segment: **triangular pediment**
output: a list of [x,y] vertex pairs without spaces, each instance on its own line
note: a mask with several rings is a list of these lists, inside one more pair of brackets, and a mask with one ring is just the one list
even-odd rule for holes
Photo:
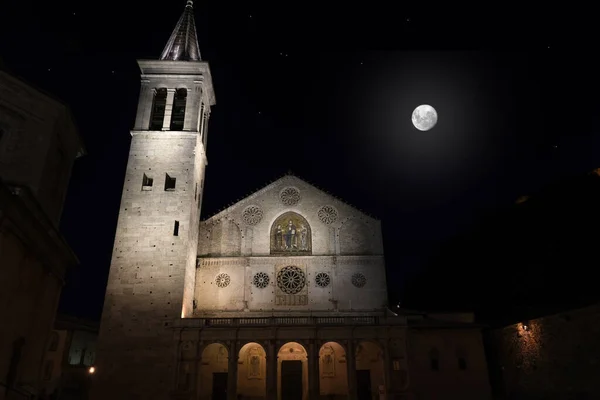
[[205,219],[204,223],[208,224],[226,218],[240,219],[246,223],[248,218],[246,208],[251,207],[257,207],[257,213],[264,212],[268,208],[270,212],[276,209],[282,212],[299,209],[305,212],[313,212],[320,214],[320,218],[328,223],[342,222],[343,217],[353,217],[374,222],[379,220],[326,191],[293,174],[288,173],[226,208]]

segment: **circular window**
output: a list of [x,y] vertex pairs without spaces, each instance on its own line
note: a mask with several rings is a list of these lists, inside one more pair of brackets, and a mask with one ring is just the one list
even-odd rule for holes
[[367,282],[366,277],[361,273],[355,273],[354,275],[353,273],[351,280],[353,285],[358,288],[361,288],[365,286]]
[[269,276],[265,273],[263,272],[259,272],[254,275],[253,280],[253,284],[258,288],[265,288],[269,285],[270,280]]
[[329,286],[330,282],[330,278],[329,274],[322,272],[321,272],[316,275],[315,279],[316,285],[322,288]]
[[279,271],[277,275],[277,284],[280,289],[284,292],[288,294],[296,294],[300,292],[303,288],[305,286],[306,280],[304,272],[299,268],[295,266],[286,266]]
[[337,220],[338,216],[337,210],[333,207],[328,205],[324,205],[326,206],[321,207],[318,212],[318,216],[321,222],[328,225],[333,223]]
[[263,215],[263,212],[261,208],[257,206],[248,206],[243,212],[242,216],[245,223],[249,225],[255,225],[259,223],[262,219]]
[[222,274],[218,274],[215,279],[215,282],[218,287],[223,288],[227,287],[230,283],[230,277],[229,275],[225,273],[220,273]]
[[283,189],[280,194],[280,198],[283,204],[288,206],[292,206],[297,204],[300,200],[300,195],[299,190],[293,187],[288,187],[284,189]]

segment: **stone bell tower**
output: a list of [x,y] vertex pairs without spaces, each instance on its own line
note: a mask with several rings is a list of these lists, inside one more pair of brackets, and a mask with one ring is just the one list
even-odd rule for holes
[[176,346],[171,327],[177,319],[192,315],[200,206],[202,198],[206,159],[207,130],[210,108],[215,102],[209,64],[201,60],[193,13],[193,2],[189,0],[159,60],[138,60],[141,71],[141,90],[125,178],[98,343],[96,371],[93,377],[92,399],[96,400],[115,399],[167,399],[173,394],[176,363]]

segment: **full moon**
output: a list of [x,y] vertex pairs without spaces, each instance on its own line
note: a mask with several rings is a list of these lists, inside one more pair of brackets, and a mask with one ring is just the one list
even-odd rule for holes
[[432,106],[424,104],[425,105],[420,105],[413,111],[412,116],[412,122],[415,127],[421,131],[427,131],[431,129],[436,125],[438,117],[436,110]]

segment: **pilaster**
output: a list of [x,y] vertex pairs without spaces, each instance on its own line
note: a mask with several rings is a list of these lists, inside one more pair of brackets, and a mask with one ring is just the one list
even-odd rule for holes
[[351,339],[347,341],[347,351],[346,355],[347,359],[347,369],[348,391],[348,400],[357,400],[358,396],[357,392],[356,377],[355,341]]
[[277,400],[277,356],[275,347],[275,343],[273,340],[269,340],[267,346],[267,365],[266,396],[267,400]]
[[309,353],[308,357],[309,367],[309,399],[318,399],[320,393],[319,380],[319,356],[320,344],[314,340],[310,340],[309,345]]
[[150,123],[150,117],[152,110],[152,106],[154,95],[154,88],[151,87],[149,80],[143,79],[141,82],[140,94],[138,104],[137,112],[135,122],[134,130],[148,130]]
[[237,396],[238,360],[238,341],[234,340],[230,342],[229,351],[228,367],[227,398],[229,400],[237,400]]

